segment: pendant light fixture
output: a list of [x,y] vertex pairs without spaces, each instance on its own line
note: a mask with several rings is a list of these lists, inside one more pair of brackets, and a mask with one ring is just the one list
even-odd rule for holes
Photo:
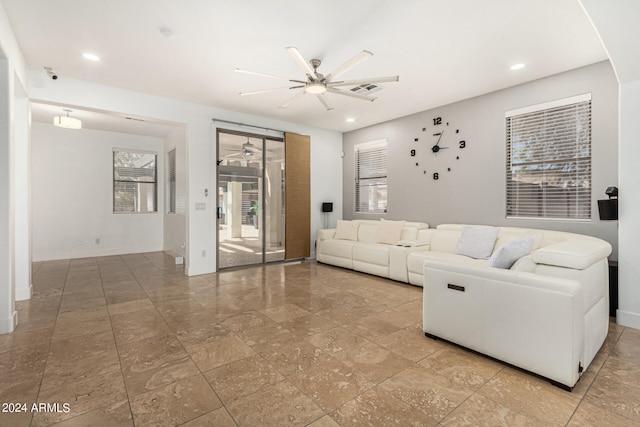
[[53,122],[54,126],[60,127],[68,129],[82,129],[82,123],[80,119],[74,118],[69,116],[69,113],[73,111],[68,109],[62,109],[66,112],[66,116],[55,116]]

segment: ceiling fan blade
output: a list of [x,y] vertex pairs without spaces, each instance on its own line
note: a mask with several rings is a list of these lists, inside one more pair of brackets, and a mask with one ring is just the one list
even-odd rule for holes
[[269,74],[251,71],[239,69],[240,68],[236,68],[234,72],[238,73],[257,76],[262,77],[277,79],[291,81],[293,82],[306,83],[305,81],[302,81],[294,79],[287,77]]
[[350,91],[343,91],[339,89],[335,88],[327,87],[327,92],[351,97],[372,102],[376,99],[378,98],[374,97],[370,97],[362,95],[357,94]]
[[361,63],[373,55],[373,53],[364,49],[363,51],[358,54],[343,64],[338,67],[326,76],[325,81],[330,82],[334,79]]
[[291,88],[289,87],[279,87],[281,88],[276,88],[260,90],[256,91],[246,92],[241,92],[240,95],[243,96],[254,95],[258,94],[269,93],[283,90],[287,90]]
[[297,49],[298,48],[292,47],[287,47],[286,50],[291,57],[301,70],[306,74],[310,75],[314,80],[318,80],[317,76],[314,70],[311,66],[309,62],[307,62]]
[[277,108],[285,108],[294,101],[303,96],[306,92],[304,91],[300,91],[286,101]]
[[356,86],[362,84],[370,84],[391,82],[395,82],[399,81],[399,76],[384,76],[386,77],[365,78],[350,80],[333,82],[326,84],[330,87],[351,86]]
[[316,95],[317,98],[325,108],[328,111],[333,110],[333,107],[329,105],[329,104],[324,94],[320,94]]

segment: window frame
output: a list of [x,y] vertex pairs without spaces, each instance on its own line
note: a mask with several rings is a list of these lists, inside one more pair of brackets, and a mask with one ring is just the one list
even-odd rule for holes
[[177,151],[175,147],[167,152],[167,214],[176,214],[177,188],[176,186],[177,184],[176,157]]
[[[593,171],[592,166],[592,93],[588,93],[506,112],[505,119],[506,152],[505,189],[505,218],[510,219],[526,219],[583,222],[591,221],[593,213],[592,200]],[[515,161],[516,157],[523,158],[523,153],[528,159]],[[516,134],[514,127],[519,129]]]
[[[387,138],[356,144],[353,146],[354,154],[354,213],[361,214],[386,215],[388,210],[388,147]],[[369,208],[361,211],[362,205],[360,198],[362,188],[361,181],[377,181],[384,181],[380,184],[384,187],[384,208]],[[382,151],[382,165],[369,165],[370,168],[374,169],[377,167],[381,167],[380,173],[370,176],[360,177],[361,163],[360,152]],[[374,184],[373,191],[379,186]]]
[[[154,151],[114,147],[112,151],[112,213],[117,214],[154,214],[159,212],[158,205],[159,200],[158,193],[158,153]],[[116,178],[116,157],[117,153],[127,153],[151,155],[154,155],[153,181],[146,181],[124,180]],[[136,210],[116,210],[117,205],[116,200],[117,184],[124,182],[146,184],[153,184],[153,210],[144,211]]]

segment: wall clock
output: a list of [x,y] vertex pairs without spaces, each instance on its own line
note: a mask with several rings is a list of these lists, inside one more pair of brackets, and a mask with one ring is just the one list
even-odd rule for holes
[[[422,128],[422,131],[431,133],[431,137],[426,138],[427,146],[429,161],[426,163],[432,166],[422,173],[429,176],[435,181],[439,180],[445,173],[454,171],[457,165],[456,163],[460,158],[460,154],[467,146],[467,142],[461,136],[459,128],[451,125],[441,117],[433,117],[432,125],[428,127]],[[408,152],[412,159],[416,159],[417,149],[412,149]],[[418,137],[413,140],[418,142]],[[417,161],[416,166],[421,165]]]

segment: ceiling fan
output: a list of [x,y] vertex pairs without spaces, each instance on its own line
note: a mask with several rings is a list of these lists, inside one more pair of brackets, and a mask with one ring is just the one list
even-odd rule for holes
[[251,160],[255,157],[258,157],[261,152],[260,148],[256,148],[250,141],[247,137],[247,142],[243,143],[239,150],[233,150],[225,149],[225,151],[232,151],[234,154],[227,155],[226,157],[230,157],[239,156],[246,160]]
[[325,94],[329,93],[347,96],[368,101],[373,101],[377,98],[356,93],[351,90],[343,90],[342,87],[374,84],[378,83],[395,82],[399,81],[399,76],[391,76],[368,78],[363,78],[351,80],[337,80],[338,77],[361,63],[373,55],[370,51],[364,50],[325,76],[317,71],[321,63],[320,59],[311,59],[308,63],[295,47],[287,47],[286,51],[301,70],[307,76],[305,80],[238,69],[234,70],[239,73],[289,81],[296,84],[291,86],[240,93],[241,96],[269,93],[279,91],[300,89],[291,97],[278,107],[284,108],[307,93],[315,95],[327,111],[334,109],[326,99]]

